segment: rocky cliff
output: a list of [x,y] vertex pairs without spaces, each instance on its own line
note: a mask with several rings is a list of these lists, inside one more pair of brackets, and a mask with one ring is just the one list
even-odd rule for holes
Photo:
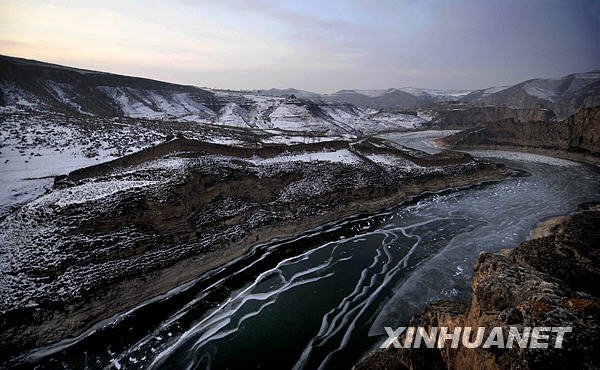
[[439,144],[447,148],[464,149],[491,149],[521,151],[551,155],[568,159],[578,160],[596,164],[600,163],[600,107],[584,109],[565,120],[560,122],[545,121],[541,122],[518,122],[514,120],[506,120],[490,123],[483,127],[466,130],[439,140]]
[[[472,298],[469,306],[456,302],[437,302],[431,305],[422,313],[414,317],[409,325],[427,328],[436,327],[448,327],[450,333],[457,327],[485,327],[488,333],[492,327],[503,327],[503,338],[507,337],[508,327],[572,327],[572,332],[565,334],[562,348],[518,348],[466,348],[461,344],[456,348],[421,348],[397,349],[392,346],[369,355],[356,365],[355,370],[376,369],[531,369],[600,368],[600,350],[597,338],[600,328],[600,290],[597,283],[600,278],[600,233],[597,227],[600,222],[600,211],[588,211],[583,213],[551,220],[543,224],[532,234],[534,238],[523,243],[513,250],[506,250],[498,254],[482,253],[478,259],[472,284]],[[554,333],[547,341],[551,342],[557,337]]]
[[511,119],[517,122],[542,121],[548,121],[555,118],[554,113],[548,109],[536,108],[512,108],[505,106],[482,106],[460,103],[439,103],[428,108],[432,117],[431,122],[427,123],[427,126],[433,129],[463,129],[484,126],[491,123],[507,119]]

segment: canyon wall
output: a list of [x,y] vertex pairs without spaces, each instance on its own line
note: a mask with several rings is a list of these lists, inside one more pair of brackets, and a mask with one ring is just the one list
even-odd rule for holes
[[511,119],[490,123],[482,127],[466,130],[439,140],[438,144],[446,148],[459,149],[493,149],[530,152],[554,156],[596,164],[600,164],[600,107],[582,109],[576,114],[561,122],[542,121],[520,122]]
[[431,129],[463,129],[476,127],[503,120],[510,119],[516,122],[541,121],[547,121],[551,120],[555,117],[553,112],[549,110],[540,108],[512,108],[505,106],[480,106],[467,104],[447,103],[443,103],[432,107],[433,120],[428,124]]

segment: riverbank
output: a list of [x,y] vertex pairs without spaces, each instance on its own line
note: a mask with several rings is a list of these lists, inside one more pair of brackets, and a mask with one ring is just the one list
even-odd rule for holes
[[[518,347],[502,349],[466,348],[461,344],[456,348],[396,348],[392,346],[369,354],[355,366],[355,370],[388,368],[399,369],[475,369],[536,368],[540,367],[557,369],[575,366],[579,368],[596,368],[600,362],[596,336],[600,327],[600,291],[595,283],[599,278],[598,246],[600,242],[600,234],[596,229],[600,219],[600,210],[591,210],[569,216],[554,218],[539,225],[532,233],[531,239],[510,250],[504,250],[497,254],[481,253],[475,266],[475,273],[472,283],[472,298],[469,305],[457,302],[442,301],[431,304],[420,314],[413,317],[408,326],[429,328],[434,327],[447,327],[450,333],[457,327],[486,327],[486,334],[493,327],[502,327],[505,338],[509,327],[572,327],[572,332],[565,336],[562,348],[531,349]],[[549,340],[556,339],[556,333],[552,333]]]
[[24,206],[3,221],[2,249],[4,266],[1,278],[4,286],[0,319],[4,356],[80,334],[93,324],[186,282],[243,254],[254,245],[276,238],[288,237],[323,224],[355,214],[373,212],[392,206],[413,195],[504,178],[510,172],[501,165],[451,153],[433,156],[420,155],[411,162],[412,153],[373,139],[352,146],[328,148],[326,144],[312,152],[295,152],[288,146],[280,146],[280,154],[271,156],[223,154],[189,150],[165,153],[99,171],[95,169],[90,177],[62,178],[52,192]]

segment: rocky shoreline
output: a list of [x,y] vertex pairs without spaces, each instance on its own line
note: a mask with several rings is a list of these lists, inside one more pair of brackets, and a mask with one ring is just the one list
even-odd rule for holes
[[[600,291],[597,283],[600,277],[600,261],[599,257],[600,233],[596,228],[600,221],[600,212],[597,206],[593,210],[549,220],[543,223],[532,232],[531,239],[510,250],[504,250],[497,254],[483,253],[478,258],[472,283],[472,298],[469,305],[457,302],[436,302],[427,307],[424,312],[413,317],[408,326],[429,328],[434,327],[448,327],[448,332],[452,332],[456,327],[485,327],[488,333],[492,327],[502,327],[505,338],[509,327],[572,327],[572,332],[564,336],[563,348],[483,348],[467,348],[460,344],[455,348],[398,348],[391,347],[371,353],[355,366],[355,370],[376,369],[528,369],[600,368],[600,359],[597,336],[600,331]],[[554,332],[549,339],[556,339]]]
[[2,221],[3,231],[0,242],[2,259],[0,325],[4,359],[29,349],[78,335],[95,323],[188,281],[245,253],[254,245],[276,238],[284,238],[350,215],[373,212],[392,206],[413,195],[504,178],[511,172],[503,166],[492,162],[478,161],[467,155],[446,152],[436,155],[417,153],[378,139],[367,139],[356,142],[295,146],[283,145],[257,150],[234,150],[224,145],[190,143],[166,144],[170,150],[153,149],[59,179],[51,192],[25,205]]

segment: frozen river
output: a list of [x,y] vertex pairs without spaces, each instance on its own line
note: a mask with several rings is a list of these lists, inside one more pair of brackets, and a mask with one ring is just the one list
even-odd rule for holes
[[[250,368],[305,369],[326,369],[349,368],[359,359],[385,339],[383,327],[402,325],[429,302],[442,299],[468,301],[473,266],[480,251],[493,252],[514,246],[526,239],[536,224],[547,218],[576,211],[580,203],[600,199],[600,175],[597,168],[542,156],[501,152],[475,152],[476,156],[492,156],[509,166],[527,171],[531,176],[511,178],[462,190],[429,195],[414,199],[383,213],[344,220],[307,233],[292,240],[259,246],[251,253],[219,270],[100,324],[79,338],[35,352],[27,359],[49,367],[113,366],[117,368],[179,368],[246,369]],[[446,133],[432,132],[396,134],[387,137],[404,145],[427,151],[435,151],[430,142]]]

